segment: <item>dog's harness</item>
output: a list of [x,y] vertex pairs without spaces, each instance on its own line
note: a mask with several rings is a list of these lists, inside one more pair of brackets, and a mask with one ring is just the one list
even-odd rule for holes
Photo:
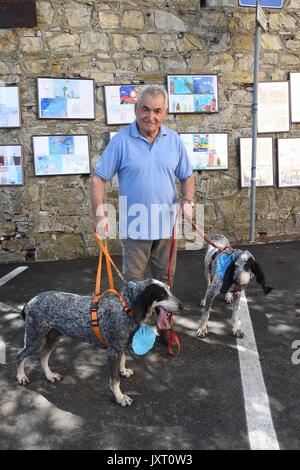
[[[100,237],[95,233],[96,240],[100,247],[100,251],[98,265],[96,280],[95,293],[92,299],[92,303],[90,313],[91,321],[91,325],[94,332],[96,336],[101,343],[104,348],[108,348],[106,342],[101,333],[98,320],[98,304],[100,300],[106,295],[111,294],[115,295],[119,300],[124,310],[129,317],[133,318],[133,311],[129,307],[123,296],[115,289],[112,272],[112,265],[119,277],[123,280],[123,276],[120,272],[110,256],[108,250],[106,243],[102,241]],[[106,265],[109,284],[109,288],[105,290],[102,294],[100,294],[101,288],[101,280],[102,268],[103,252],[106,259]]]

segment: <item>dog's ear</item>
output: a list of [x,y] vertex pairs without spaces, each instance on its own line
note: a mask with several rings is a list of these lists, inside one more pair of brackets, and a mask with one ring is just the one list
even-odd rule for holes
[[151,305],[152,305],[153,301],[153,290],[157,287],[152,284],[150,284],[143,290],[141,294],[138,295],[132,307],[134,320],[139,325],[145,318],[148,310]]
[[257,262],[253,260],[251,263],[250,268],[256,279],[257,283],[261,284],[264,294],[268,294],[274,289],[271,287],[266,286],[265,277],[263,270]]
[[223,284],[220,291],[222,294],[226,294],[234,282],[235,264],[234,260],[228,267],[225,272],[223,282]]

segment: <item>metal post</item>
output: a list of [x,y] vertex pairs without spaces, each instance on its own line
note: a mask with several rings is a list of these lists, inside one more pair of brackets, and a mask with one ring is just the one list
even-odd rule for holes
[[256,172],[257,150],[257,127],[258,95],[259,66],[260,46],[260,33],[261,27],[256,19],[255,43],[254,58],[254,75],[253,96],[252,117],[253,115],[252,132],[252,157],[251,180],[251,190],[250,197],[251,201],[250,208],[250,241],[253,242],[255,241],[255,220],[256,186]]

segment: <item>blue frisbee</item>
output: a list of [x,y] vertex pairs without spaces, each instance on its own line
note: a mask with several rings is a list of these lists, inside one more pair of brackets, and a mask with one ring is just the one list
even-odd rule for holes
[[135,354],[139,355],[143,355],[147,353],[153,346],[155,342],[156,336],[156,334],[151,327],[145,325],[141,325],[139,329],[136,332],[133,337],[132,344],[132,348]]

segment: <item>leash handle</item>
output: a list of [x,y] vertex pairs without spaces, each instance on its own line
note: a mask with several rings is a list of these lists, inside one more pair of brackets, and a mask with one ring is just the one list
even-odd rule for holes
[[101,285],[101,277],[102,261],[102,257],[103,259],[102,253],[104,253],[106,260],[106,265],[108,277],[109,285],[109,289],[115,289],[112,272],[112,266],[122,281],[125,281],[121,273],[117,267],[109,254],[107,245],[99,236],[95,231],[94,234],[95,238],[100,248],[100,251],[98,267],[96,282],[96,293],[100,293]]

